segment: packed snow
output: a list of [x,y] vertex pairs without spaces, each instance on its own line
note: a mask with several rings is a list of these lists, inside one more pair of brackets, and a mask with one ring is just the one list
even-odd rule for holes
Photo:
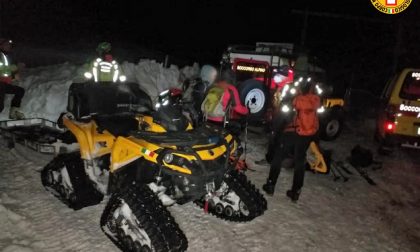
[[[334,182],[331,176],[307,173],[304,190],[298,203],[294,205],[285,195],[285,191],[290,187],[292,176],[291,169],[285,169],[282,173],[273,197],[267,196],[268,208],[265,214],[248,223],[229,223],[206,214],[192,203],[180,206],[176,205],[169,208],[189,240],[189,251],[420,251],[420,229],[417,224],[420,220],[419,206],[420,158],[415,150],[399,149],[393,157],[383,158],[383,169],[368,172],[378,185],[373,187],[356,174],[350,176],[350,180],[345,183],[341,181]],[[115,247],[101,231],[99,225],[99,219],[106,202],[77,211],[70,210],[42,187],[39,172],[51,157],[39,154],[17,145],[15,149],[0,148],[0,158],[2,165],[0,172],[0,222],[3,226],[0,230],[0,251],[118,251]],[[323,147],[333,149],[337,160],[343,160],[353,145],[360,142],[373,149],[374,145],[371,139],[372,125],[367,123],[360,123],[354,128],[347,128],[339,139],[331,143],[322,143]],[[248,146],[249,152],[247,162],[254,171],[248,171],[247,175],[259,188],[263,184],[268,173],[268,166],[260,166],[253,163],[263,157],[266,140],[259,134],[251,132]]]
[[[190,251],[420,251],[420,211],[420,157],[418,150],[399,149],[390,157],[375,157],[383,162],[382,169],[368,171],[378,186],[371,186],[353,171],[348,182],[334,181],[330,175],[321,175],[307,172],[304,189],[297,204],[292,203],[284,194],[291,184],[293,170],[283,169],[273,198],[266,195],[269,209],[263,215],[248,223],[230,223],[206,214],[192,203],[171,206],[169,209],[188,238]],[[20,145],[12,149],[7,149],[4,139],[0,139],[0,252],[94,251],[118,251],[114,244],[101,232],[99,219],[108,198],[98,205],[75,211],[68,208],[42,187],[39,173],[52,157],[34,152]],[[29,117],[43,117],[55,121],[61,111],[65,111],[68,87],[82,71],[80,66],[68,64],[28,69],[21,84],[28,91],[23,102],[23,110]],[[122,67],[130,80],[135,80],[152,95],[163,89],[180,83],[185,76],[192,76],[198,73],[198,65],[180,70],[176,67],[164,68],[154,61],[142,61],[137,64],[123,63]],[[377,147],[373,141],[373,120],[349,121],[342,135],[335,142],[322,143],[322,147],[332,149],[336,160],[345,160],[354,144],[361,144],[373,150]],[[246,172],[248,176],[260,189],[268,174],[269,166],[255,165],[254,161],[263,158],[267,141],[259,128],[251,128],[249,136],[247,162],[252,170]],[[0,118],[6,118],[7,112],[1,112]]]
[[[68,91],[70,85],[74,82],[80,82],[84,81],[83,73],[87,70],[84,66],[67,63],[52,66],[27,69],[22,73],[21,80],[15,84],[25,88],[26,93],[22,101],[21,108],[27,118],[45,118],[55,122],[61,113],[66,111]],[[125,62],[121,64],[122,71],[127,77],[127,81],[138,83],[139,85],[154,101],[160,92],[171,87],[181,88],[183,80],[197,76],[199,72],[198,63],[191,66],[187,66],[181,69],[176,66],[172,65],[168,68],[163,67],[163,65],[153,60],[148,60],[144,59],[137,64]],[[4,120],[8,118],[9,105],[12,96],[8,94],[5,104],[5,109],[0,115],[0,120]]]

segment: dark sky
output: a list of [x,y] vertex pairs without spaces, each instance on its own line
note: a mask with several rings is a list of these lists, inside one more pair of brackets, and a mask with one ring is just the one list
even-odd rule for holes
[[[343,15],[337,18],[309,16],[305,45],[312,55],[317,57],[320,64],[328,70],[330,78],[339,80],[357,77],[357,83],[362,82],[367,85],[377,80],[378,70],[383,71],[382,76],[393,69],[397,27],[401,22],[401,46],[398,50],[398,68],[408,65],[420,65],[419,41],[420,35],[419,5],[415,0],[406,11],[398,15],[384,15],[375,10],[369,0],[311,1],[278,1],[275,6],[272,1],[204,0],[130,1],[92,0],[79,1],[55,0],[0,0],[0,33],[23,43],[38,43],[46,46],[73,45],[76,49],[86,44],[95,44],[100,41],[107,40],[117,46],[136,45],[157,50],[178,57],[193,61],[217,63],[224,48],[231,43],[253,44],[257,41],[290,42],[299,44],[303,25],[303,16],[291,13],[295,9]],[[368,74],[361,75],[362,70]]]

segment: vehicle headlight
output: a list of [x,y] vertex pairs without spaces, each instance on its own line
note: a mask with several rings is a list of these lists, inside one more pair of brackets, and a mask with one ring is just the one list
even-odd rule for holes
[[283,105],[281,110],[283,110],[281,111],[286,113],[290,111],[290,109],[288,105]]
[[322,106],[316,110],[318,111],[316,112],[321,113],[325,112],[325,110],[324,106]]
[[169,153],[167,154],[165,154],[163,158],[163,161],[168,164],[170,164],[173,160],[174,156],[173,158],[173,154]]

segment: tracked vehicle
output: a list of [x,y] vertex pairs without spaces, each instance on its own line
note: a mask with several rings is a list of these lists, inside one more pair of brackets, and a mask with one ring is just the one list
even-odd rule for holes
[[185,251],[189,245],[185,235],[169,212],[166,206],[194,202],[201,207],[220,218],[231,221],[249,221],[263,214],[267,207],[266,200],[248,180],[245,175],[234,170],[230,158],[238,148],[238,143],[233,135],[223,129],[208,125],[193,129],[191,125],[175,106],[169,106],[165,100],[159,101],[154,107],[149,97],[138,88],[138,84],[128,83],[85,83],[72,85],[69,91],[68,112],[61,117],[60,124],[67,129],[69,143],[77,143],[79,147],[77,151],[67,151],[63,149],[43,170],[41,176],[45,188],[74,210],[100,203],[104,198],[109,199],[100,221],[102,229],[109,238],[123,251]]

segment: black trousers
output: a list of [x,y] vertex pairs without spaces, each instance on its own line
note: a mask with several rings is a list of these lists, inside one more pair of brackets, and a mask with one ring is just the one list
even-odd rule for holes
[[305,168],[306,156],[306,152],[308,148],[310,143],[313,139],[313,136],[301,136],[294,132],[285,132],[277,139],[278,143],[276,147],[272,150],[274,151],[273,160],[271,161],[271,165],[268,179],[271,180],[271,183],[276,184],[278,178],[281,170],[281,166],[283,161],[288,157],[292,155],[294,159],[294,174],[293,178],[292,191],[298,192],[302,187],[304,182]]
[[23,88],[18,86],[1,82],[0,83],[0,112],[3,111],[4,107],[4,103],[5,95],[8,94],[13,94],[14,96],[11,102],[11,107],[20,107],[22,98],[23,98],[25,91]]

